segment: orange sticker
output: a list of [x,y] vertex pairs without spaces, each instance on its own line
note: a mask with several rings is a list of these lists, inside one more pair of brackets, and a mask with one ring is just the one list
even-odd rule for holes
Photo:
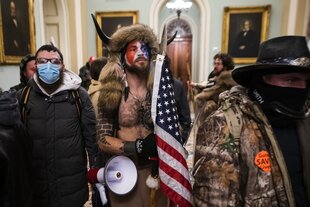
[[261,151],[256,155],[255,160],[255,164],[261,169],[265,172],[270,172],[271,170],[270,156],[268,152],[266,151]]

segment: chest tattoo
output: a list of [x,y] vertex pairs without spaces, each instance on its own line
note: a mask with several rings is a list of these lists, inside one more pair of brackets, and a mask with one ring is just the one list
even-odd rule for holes
[[147,94],[145,98],[146,99],[141,100],[135,97],[131,94],[130,93],[129,97],[126,102],[122,101],[119,112],[120,112],[119,117],[119,121],[120,125],[126,127],[130,127],[135,126],[140,124],[144,127],[149,130],[153,130],[153,123],[151,117],[151,96]]

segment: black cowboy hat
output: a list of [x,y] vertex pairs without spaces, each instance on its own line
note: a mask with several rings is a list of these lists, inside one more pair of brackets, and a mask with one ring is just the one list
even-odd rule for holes
[[261,43],[257,59],[256,64],[237,68],[232,71],[232,77],[237,83],[246,87],[251,87],[253,77],[261,76],[267,74],[279,74],[283,73],[306,72],[310,72],[310,53],[304,36],[283,36],[271,39]]

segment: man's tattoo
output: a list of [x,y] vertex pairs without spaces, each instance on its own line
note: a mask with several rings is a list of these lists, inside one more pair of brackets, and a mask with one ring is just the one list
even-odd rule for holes
[[154,128],[154,127],[151,114],[151,100],[152,96],[148,93],[147,93],[144,101],[140,103],[140,106],[138,110],[140,122],[146,129],[151,130]]
[[112,145],[106,140],[106,136],[102,136],[99,140],[102,144],[107,145]]

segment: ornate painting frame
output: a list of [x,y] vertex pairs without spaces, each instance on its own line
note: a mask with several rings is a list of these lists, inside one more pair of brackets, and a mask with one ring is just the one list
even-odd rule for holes
[[[128,26],[132,24],[138,23],[138,18],[139,14],[138,11],[114,11],[112,12],[96,12],[96,19],[98,23],[102,29],[104,33],[110,37],[119,27],[124,26]],[[106,47],[102,42],[98,35],[96,35],[97,55],[98,57],[107,56]]]
[[263,41],[267,39],[269,28],[271,5],[263,5],[265,6],[243,7],[225,7],[224,10],[223,20],[222,41],[222,52],[228,53],[233,57],[235,64],[246,64],[255,63],[259,48],[259,44]]
[[16,0],[12,1],[4,0],[0,0],[0,9],[1,13],[0,18],[0,64],[19,64],[21,59],[26,55],[30,53],[35,54],[35,34],[34,11],[34,4],[33,0]]

